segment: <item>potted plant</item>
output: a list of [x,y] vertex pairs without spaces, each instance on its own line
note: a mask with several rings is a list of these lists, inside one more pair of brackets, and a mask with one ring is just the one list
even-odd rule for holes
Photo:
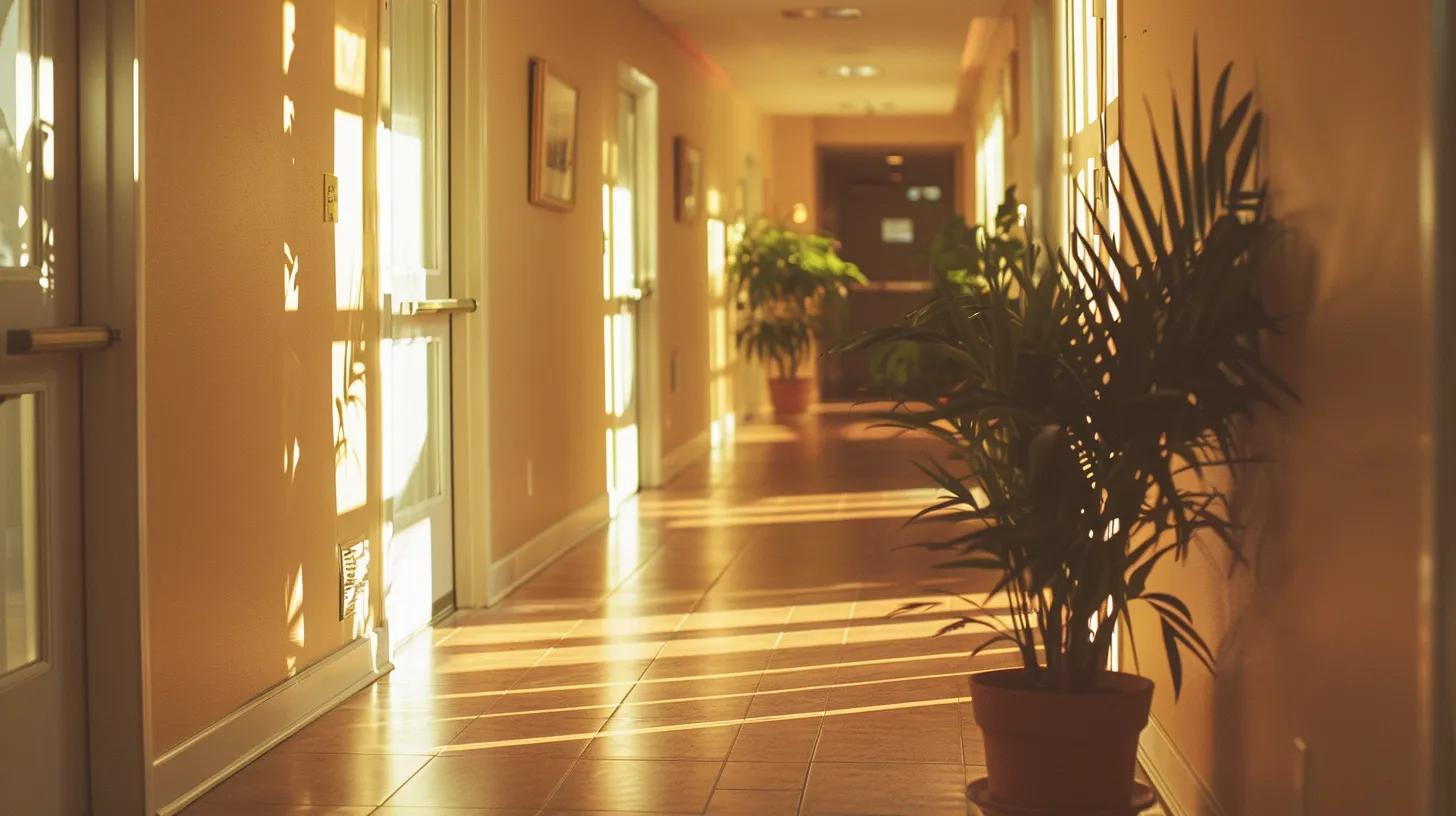
[[[921,467],[944,494],[911,521],[948,523],[952,532],[922,546],[949,554],[945,567],[989,570],[996,580],[984,598],[966,598],[975,609],[941,629],[986,632],[971,656],[997,643],[1014,646],[1020,667],[974,674],[970,681],[974,714],[984,734],[988,775],[969,792],[992,813],[1068,815],[1134,813],[1136,740],[1148,719],[1153,683],[1144,677],[1110,670],[1108,654],[1119,631],[1131,639],[1130,608],[1140,602],[1157,614],[1175,696],[1181,689],[1185,654],[1212,668],[1214,658],[1183,599],[1149,587],[1150,574],[1166,558],[1185,559],[1196,537],[1212,538],[1239,554],[1227,494],[1244,461],[1235,425],[1259,405],[1280,405],[1295,395],[1261,357],[1260,340],[1279,323],[1262,307],[1255,288],[1278,232],[1251,171],[1262,123],[1249,95],[1226,107],[1229,68],[1219,77],[1209,112],[1202,110],[1195,53],[1192,128],[1185,131],[1175,103],[1173,163],[1154,134],[1157,174],[1150,192],[1129,157],[1123,165],[1127,188],[1111,191],[1122,218],[1115,243],[1076,233],[1071,253],[1044,253],[1020,236],[1012,196],[990,230],[959,225],[947,230],[931,255],[940,281],[934,300],[894,326],[868,333],[842,347],[874,349],[877,381],[899,405],[882,416],[892,426],[930,434],[944,443],[946,455]],[[1110,234],[1100,218],[1094,218],[1098,237]]]
[[745,355],[768,367],[770,396],[776,416],[803,414],[812,400],[814,382],[800,376],[800,370],[823,331],[823,312],[830,301],[844,298],[849,282],[862,283],[866,280],[856,265],[838,257],[835,242],[825,236],[801,233],[768,223],[758,223],[745,236],[730,258],[729,271],[741,321],[736,333],[736,342]]

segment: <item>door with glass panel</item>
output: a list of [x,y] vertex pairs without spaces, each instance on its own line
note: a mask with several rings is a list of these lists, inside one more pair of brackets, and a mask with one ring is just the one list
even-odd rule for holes
[[87,788],[84,611],[81,514],[79,381],[82,354],[110,343],[107,330],[86,331],[75,326],[79,313],[75,5],[67,0],[0,0],[0,329],[5,333],[5,350],[0,355],[0,814],[73,814],[87,811]]
[[384,397],[383,437],[386,520],[384,579],[385,609],[393,639],[402,640],[454,605],[454,556],[450,394],[451,322],[474,312],[474,302],[451,299],[448,227],[448,3],[443,0],[387,0],[388,66],[384,111],[387,128],[381,143],[380,198],[380,247],[383,289],[390,306],[382,360]]
[[603,294],[607,308],[603,324],[606,381],[605,385],[608,426],[606,444],[609,501],[614,509],[639,490],[641,484],[637,350],[639,309],[644,293],[639,272],[641,171],[638,135],[639,112],[637,95],[622,88],[618,102],[617,172],[615,180],[603,187]]

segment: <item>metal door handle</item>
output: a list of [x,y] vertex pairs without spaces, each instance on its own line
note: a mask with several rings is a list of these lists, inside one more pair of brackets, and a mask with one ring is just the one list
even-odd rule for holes
[[19,355],[104,350],[120,340],[121,334],[119,330],[103,326],[74,326],[66,327],[10,330],[6,333],[6,349],[8,354]]
[[396,304],[394,311],[395,315],[404,316],[436,314],[463,314],[476,312],[478,307],[477,302],[474,298],[446,298],[436,299],[401,301]]

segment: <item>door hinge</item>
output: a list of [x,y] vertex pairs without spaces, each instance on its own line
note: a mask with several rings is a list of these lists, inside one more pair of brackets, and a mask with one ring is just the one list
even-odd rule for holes
[[1105,19],[1107,15],[1107,0],[1093,0],[1092,9],[1093,16],[1097,19]]

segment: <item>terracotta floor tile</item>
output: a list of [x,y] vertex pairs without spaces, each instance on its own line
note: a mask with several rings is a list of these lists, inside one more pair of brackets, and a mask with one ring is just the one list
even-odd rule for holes
[[700,813],[706,808],[721,767],[721,762],[617,759],[583,759],[573,768],[548,806],[548,810],[581,810],[597,808],[609,810]]
[[278,746],[276,752],[289,753],[435,754],[473,721],[474,716],[439,717],[427,711],[395,711],[361,708],[339,708],[321,717]]
[[319,754],[270,752],[247,766],[205,796],[203,801],[210,803],[284,804],[376,806],[382,803],[430,759],[426,756],[339,754]]
[[371,816],[536,816],[540,811],[534,808],[526,809],[504,809],[417,807],[384,806],[373,811]]
[[[925,443],[866,432],[863,420],[832,405],[797,420],[742,426],[735,447],[685,469],[666,490],[645,492],[625,506],[611,527],[598,530],[494,608],[457,612],[398,651],[394,671],[228,781],[193,808],[198,815],[336,813],[302,806],[371,806],[388,799],[380,814],[467,816],[521,812],[797,813],[831,814],[964,813],[963,785],[985,756],[969,705],[964,674],[1015,660],[991,653],[968,665],[963,656],[981,640],[969,634],[929,637],[953,607],[887,619],[889,611],[941,589],[970,594],[990,587],[983,577],[935,570],[936,555],[893,547],[908,540],[898,525],[926,499],[922,478],[906,463]],[[635,555],[624,560],[620,550],[629,540]]]
[[635,686],[620,706],[618,715],[642,719],[672,719],[719,720],[740,718],[746,714],[753,700],[760,678],[756,673],[719,679],[697,680],[666,680],[648,679]]
[[183,810],[181,816],[370,816],[378,811],[371,807],[276,805],[265,805],[249,803],[228,803],[201,801]]
[[729,755],[729,761],[795,762],[808,761],[812,758],[823,717],[815,715],[810,717],[781,719],[759,722],[748,722],[743,725]]
[[844,763],[816,762],[811,769],[801,811],[808,816],[883,816],[887,814],[913,814],[931,816],[942,814],[964,815],[967,811],[964,768],[960,765],[887,763]]
[[826,717],[814,760],[818,762],[869,761],[962,763],[960,721],[954,704],[921,708],[902,708],[839,714],[831,712]]
[[593,758],[713,760],[721,761],[728,756],[739,730],[736,719],[723,723],[716,721],[687,721],[629,718],[612,718],[585,751],[584,757]]
[[543,806],[571,767],[573,759],[529,756],[443,755],[432,759],[387,801],[390,806],[441,808],[457,807],[462,808],[530,809]]
[[717,785],[719,789],[768,790],[803,790],[809,766],[808,762],[792,763],[747,762],[732,761],[725,764]]
[[475,720],[459,733],[444,751],[451,755],[546,756],[573,758],[579,756],[606,722],[606,718],[583,718],[560,714],[514,714],[492,713]]
[[798,815],[801,795],[800,791],[772,790],[720,789],[715,791],[706,812],[710,816],[794,816]]

